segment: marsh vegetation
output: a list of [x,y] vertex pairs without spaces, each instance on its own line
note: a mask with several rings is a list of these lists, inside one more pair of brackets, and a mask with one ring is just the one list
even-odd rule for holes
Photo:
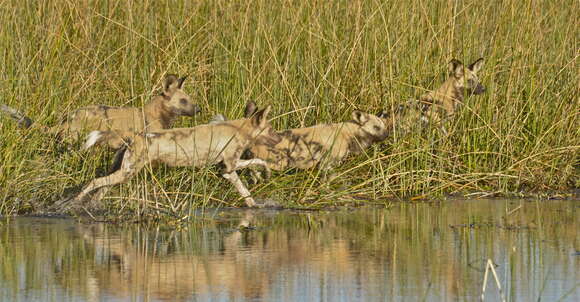
[[[430,128],[403,135],[396,130],[386,142],[350,159],[335,170],[334,180],[321,186],[319,170],[277,172],[269,181],[250,187],[256,197],[273,199],[286,206],[316,207],[369,200],[381,203],[388,198],[435,197],[450,193],[518,196],[523,193],[541,194],[579,188],[580,124],[578,42],[579,1],[284,1],[103,1],[65,2],[8,0],[0,5],[0,42],[1,48],[0,101],[24,112],[40,125],[56,125],[64,114],[84,105],[141,106],[155,94],[166,73],[190,74],[186,90],[203,110],[199,116],[179,120],[179,127],[205,123],[217,112],[233,118],[241,117],[246,100],[273,106],[273,128],[282,129],[349,120],[354,108],[370,112],[391,109],[438,86],[447,76],[447,64],[453,57],[467,62],[482,56],[487,60],[479,76],[488,89],[485,94],[466,98],[460,111],[446,124],[447,134]],[[62,145],[36,127],[23,131],[10,119],[0,118],[0,215],[34,212],[78,191],[82,185],[104,173],[112,155],[110,150],[80,152],[77,145]],[[215,169],[171,169],[151,167],[127,184],[113,190],[103,204],[110,213],[168,213],[179,218],[191,215],[198,207],[243,205],[242,201]]]

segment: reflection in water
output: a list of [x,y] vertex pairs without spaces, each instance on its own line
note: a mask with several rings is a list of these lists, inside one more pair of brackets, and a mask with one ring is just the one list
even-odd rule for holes
[[[563,296],[563,301],[580,301],[580,256],[575,255],[580,248],[577,232],[579,225],[577,201],[547,202],[500,201],[458,201],[439,204],[417,204],[399,203],[388,209],[369,209],[329,212],[253,211],[228,211],[205,213],[185,230],[175,231],[158,228],[101,224],[81,224],[71,220],[20,218],[0,221],[0,301],[7,301],[287,301],[390,301],[394,300],[473,301],[480,297],[486,258],[495,261],[506,299],[520,301],[555,301]],[[499,297],[495,284],[490,281],[486,294],[487,301],[497,301]],[[238,228],[250,224],[250,229]]]

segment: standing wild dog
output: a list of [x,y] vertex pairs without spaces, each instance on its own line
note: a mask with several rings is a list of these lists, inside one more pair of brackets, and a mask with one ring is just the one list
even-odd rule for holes
[[[164,78],[163,89],[161,94],[152,98],[152,100],[141,108],[129,107],[112,107],[101,105],[88,106],[78,109],[67,117],[62,123],[53,127],[42,127],[66,140],[75,140],[87,132],[97,130],[104,131],[139,132],[155,131],[170,128],[177,116],[191,116],[200,111],[199,106],[192,103],[190,96],[182,90],[185,77],[179,78],[174,75],[168,75]],[[33,124],[30,119],[18,111],[5,105],[0,104],[0,110],[18,122],[21,127],[28,128]]]
[[[243,184],[237,175],[236,170],[253,165],[261,165],[267,168],[266,163],[260,159],[240,160],[241,154],[257,140],[263,141],[273,145],[280,140],[269,124],[267,116],[271,108],[267,108],[257,112],[250,118],[228,121],[216,124],[206,124],[191,128],[172,129],[146,133],[138,135],[130,133],[128,138],[111,131],[94,131],[90,133],[85,144],[86,149],[98,144],[106,144],[114,148],[119,148],[126,143],[126,150],[123,156],[120,168],[110,175],[92,180],[75,198],[74,202],[82,202],[87,195],[98,189],[126,182],[144,167],[148,163],[164,163],[169,166],[189,166],[200,167],[214,164],[223,163],[224,168],[222,176],[231,182],[245,200],[247,206],[252,207],[256,205],[248,190]],[[99,200],[103,192],[98,192]]]
[[403,132],[407,132],[418,124],[419,121],[426,123],[430,123],[441,126],[440,124],[446,119],[454,115],[457,110],[464,100],[464,94],[471,94],[478,95],[485,92],[485,88],[480,82],[477,75],[484,63],[484,58],[479,58],[470,65],[466,67],[459,60],[453,59],[449,64],[450,77],[437,89],[424,94],[417,100],[412,100],[403,105],[399,109],[400,113],[406,117],[400,123]]
[[[306,169],[317,166],[325,170],[329,170],[341,161],[348,155],[360,153],[373,144],[384,140],[390,135],[394,117],[383,111],[377,115],[370,114],[355,110],[352,114],[353,120],[341,123],[324,124],[303,128],[298,128],[282,131],[277,133],[281,139],[279,143],[259,138],[249,149],[245,158],[257,158],[265,161],[271,170],[282,170],[290,168]],[[246,115],[252,115],[254,109],[249,106]]]

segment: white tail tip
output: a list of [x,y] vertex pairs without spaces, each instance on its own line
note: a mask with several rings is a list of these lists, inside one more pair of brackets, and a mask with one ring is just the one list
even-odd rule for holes
[[218,124],[226,121],[226,120],[225,116],[221,114],[216,114],[218,115],[213,116],[209,123],[210,124]]
[[90,132],[84,145],[82,149],[84,150],[88,149],[96,144],[98,140],[102,135],[102,132],[100,131],[93,131],[91,132]]

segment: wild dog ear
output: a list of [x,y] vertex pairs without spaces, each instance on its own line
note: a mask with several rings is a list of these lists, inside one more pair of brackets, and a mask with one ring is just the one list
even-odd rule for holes
[[163,89],[164,93],[170,93],[171,91],[172,90],[179,87],[179,85],[181,85],[177,76],[172,74],[169,74],[165,76],[163,84]]
[[454,76],[458,78],[462,77],[464,72],[463,67],[463,63],[460,61],[456,59],[452,59],[449,64],[449,72]]
[[261,128],[265,127],[268,121],[268,117],[269,113],[271,110],[271,106],[269,105],[262,111],[261,118],[259,121],[259,124]]
[[368,120],[368,118],[366,114],[365,113],[358,110],[356,110],[352,112],[352,116],[353,118],[357,123],[361,125],[365,124]]
[[253,124],[258,127],[260,128],[264,128],[265,127],[268,120],[267,117],[271,109],[271,106],[268,106],[264,109],[259,111],[253,115],[252,120]]
[[377,115],[377,117],[381,118],[382,119],[386,119],[391,115],[385,110],[380,111]]
[[255,102],[249,100],[246,106],[244,115],[246,118],[250,118],[257,110],[257,106]]
[[479,58],[471,64],[470,64],[468,68],[473,72],[476,73],[481,69],[484,63],[484,59],[483,58]]
[[177,82],[178,83],[177,87],[178,89],[182,89],[183,83],[184,83],[188,76],[186,76],[188,75],[184,76],[178,79]]

